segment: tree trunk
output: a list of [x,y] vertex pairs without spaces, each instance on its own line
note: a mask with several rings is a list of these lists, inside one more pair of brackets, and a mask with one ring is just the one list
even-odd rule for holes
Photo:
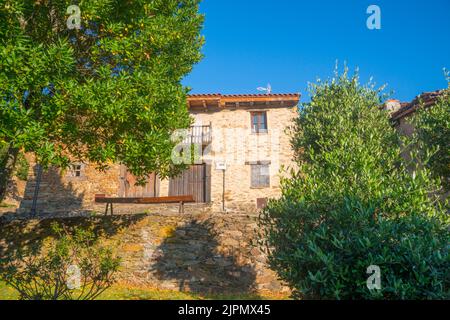
[[0,159],[0,203],[5,198],[9,180],[14,170],[17,158],[18,153],[19,149],[15,148],[10,144],[7,152],[4,159]]

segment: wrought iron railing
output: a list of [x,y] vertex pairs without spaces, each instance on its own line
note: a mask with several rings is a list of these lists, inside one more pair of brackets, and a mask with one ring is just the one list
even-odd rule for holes
[[211,124],[209,125],[205,125],[197,126],[199,125],[191,126],[190,128],[187,136],[183,143],[190,144],[198,144],[207,145],[211,143],[212,141],[212,128]]

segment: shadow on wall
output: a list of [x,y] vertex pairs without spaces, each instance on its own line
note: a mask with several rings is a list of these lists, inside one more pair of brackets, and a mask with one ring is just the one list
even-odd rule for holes
[[252,294],[256,292],[255,288],[256,272],[252,266],[238,263],[236,258],[233,254],[233,249],[220,244],[213,224],[208,221],[191,221],[191,222],[174,230],[173,234],[164,240],[155,252],[156,254],[155,261],[150,270],[158,280],[176,281],[181,292],[190,292],[198,294]]
[[23,198],[20,193],[18,183],[19,182],[13,179],[10,179],[8,182],[6,194],[7,198],[7,200],[11,199],[12,200],[15,202],[20,203],[23,199]]
[[18,220],[7,222],[0,221],[0,278],[7,267],[9,262],[19,258],[21,252],[40,251],[46,239],[56,237],[51,227],[53,223],[57,223],[62,226],[69,232],[73,232],[74,228],[79,227],[86,229],[92,228],[96,238],[101,241],[106,240],[122,232],[146,217],[145,213],[140,215],[116,216],[117,217],[106,216],[91,218],[76,217],[72,218],[47,219],[37,220]]
[[[61,179],[60,169],[51,166],[47,171],[43,171],[37,199],[37,205],[36,209],[38,214],[44,214],[50,212],[64,211],[64,212],[80,210],[83,206],[84,193],[77,193],[71,181],[65,185]],[[30,213],[32,208],[34,194],[36,189],[38,170],[37,166],[33,166],[34,175],[30,176],[26,184],[22,201],[20,203],[19,212],[24,213]]]

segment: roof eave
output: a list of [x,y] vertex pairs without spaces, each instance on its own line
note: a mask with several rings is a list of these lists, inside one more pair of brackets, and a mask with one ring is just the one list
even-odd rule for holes
[[198,106],[202,106],[206,108],[210,106],[220,107],[225,108],[230,106],[237,107],[245,105],[253,107],[257,105],[265,104],[263,105],[268,106],[275,102],[278,103],[282,106],[294,106],[298,105],[301,96],[298,92],[294,94],[247,94],[233,95],[211,94],[204,94],[188,95],[188,106],[192,107],[194,103]]

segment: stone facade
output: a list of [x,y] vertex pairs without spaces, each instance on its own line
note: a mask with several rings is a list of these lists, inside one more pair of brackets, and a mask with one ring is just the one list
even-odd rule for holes
[[[188,101],[195,125],[210,125],[212,142],[202,148],[202,162],[208,164],[211,171],[208,204],[212,212],[223,211],[223,198],[225,198],[225,211],[257,212],[257,200],[280,196],[280,179],[284,169],[292,166],[293,153],[290,146],[289,137],[286,131],[296,116],[299,94],[287,94],[285,95],[243,95],[233,96],[211,95],[191,96]],[[44,172],[38,198],[37,207],[39,212],[45,213],[98,210],[94,202],[95,193],[114,197],[121,196],[121,166],[113,164],[104,172],[100,172],[88,164],[74,164],[74,167],[63,172],[53,169]],[[6,202],[17,206],[20,212],[30,211],[36,184],[36,168],[31,157],[27,157],[31,165],[30,174],[27,182],[17,180],[11,181],[9,194]],[[255,188],[251,187],[251,165],[263,162],[269,165],[270,182],[267,186]],[[266,113],[267,131],[253,134],[251,126],[252,122],[251,114],[256,111]],[[158,196],[169,196],[169,181],[158,181]],[[224,172],[215,168],[218,161],[226,162],[225,183],[223,178]]]
[[[223,211],[223,195],[225,199],[225,211],[254,212],[257,206],[257,198],[275,198],[281,196],[280,183],[280,177],[286,174],[286,170],[294,165],[293,161],[293,152],[290,145],[290,137],[286,131],[297,115],[297,106],[298,100],[294,99],[285,105],[280,105],[279,98],[273,101],[267,97],[263,105],[241,107],[235,104],[231,107],[222,106],[228,102],[219,102],[216,106],[214,101],[205,101],[206,107],[191,106],[191,114],[195,121],[195,125],[206,125],[211,124],[212,132],[212,142],[203,153],[205,162],[211,164],[211,203],[214,211]],[[270,185],[266,187],[251,187],[251,163],[269,163]],[[268,131],[260,134],[252,133],[251,122],[251,112],[266,112]],[[226,163],[225,178],[223,170],[218,170],[216,166],[218,162]],[[161,185],[163,191],[168,190],[168,181],[163,181]],[[202,100],[201,96],[196,102]]]
[[[266,256],[259,248],[257,241],[257,225],[255,216],[228,214],[188,214],[184,215],[170,214],[138,214],[90,218],[74,217],[55,221],[68,227],[93,225],[103,244],[113,247],[115,252],[121,259],[121,265],[117,279],[118,283],[131,287],[144,287],[157,289],[193,292],[201,294],[217,293],[224,294],[238,294],[255,293],[285,296],[289,296],[289,290],[277,279],[276,274],[267,267]],[[40,242],[49,236],[51,223],[56,219],[32,220],[17,220],[3,223],[0,218],[0,255],[4,257],[27,244]]]

